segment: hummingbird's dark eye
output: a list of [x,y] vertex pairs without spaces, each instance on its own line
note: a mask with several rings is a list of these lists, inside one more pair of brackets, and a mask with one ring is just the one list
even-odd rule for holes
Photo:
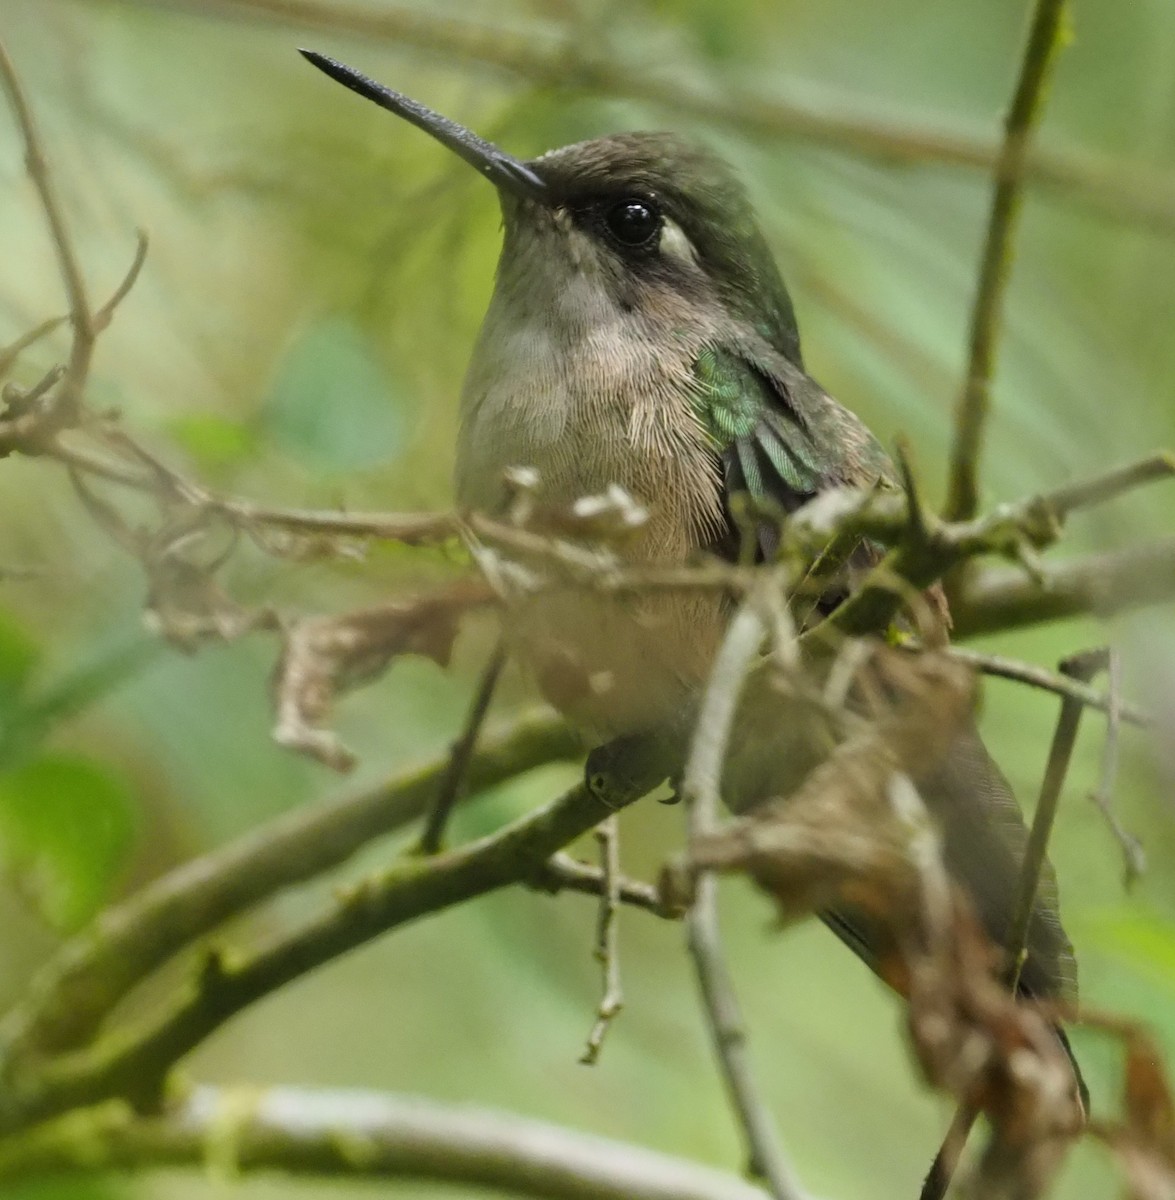
[[637,198],[627,198],[612,205],[605,213],[605,222],[611,235],[624,246],[634,248],[646,247],[657,237],[662,227],[662,217],[660,211],[649,201]]

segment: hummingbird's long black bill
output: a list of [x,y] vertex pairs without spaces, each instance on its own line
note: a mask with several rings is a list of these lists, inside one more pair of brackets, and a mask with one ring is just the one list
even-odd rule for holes
[[314,51],[300,48],[300,53],[310,62],[334,80],[425,131],[483,174],[496,186],[525,199],[544,201],[548,200],[548,189],[543,180],[528,166],[466,128],[406,96],[382,85],[340,62]]

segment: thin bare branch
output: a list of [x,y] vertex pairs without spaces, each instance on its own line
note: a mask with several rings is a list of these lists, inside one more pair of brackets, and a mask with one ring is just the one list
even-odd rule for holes
[[0,76],[25,144],[26,168],[40,199],[60,269],[69,305],[69,317],[74,333],[69,360],[62,387],[62,405],[71,414],[80,402],[80,393],[88,370],[96,333],[93,315],[89,305],[85,282],[53,181],[37,126],[11,59],[4,45],[0,42]]
[[1065,0],[1036,0],[1032,24],[1015,91],[1005,122],[1005,132],[998,159],[994,192],[971,319],[968,370],[956,412],[955,442],[952,448],[946,515],[955,520],[971,518],[980,504],[978,479],[984,429],[990,406],[990,388],[995,366],[1005,293],[1011,270],[1014,239],[1022,203],[1030,140],[1042,109],[1048,80],[1062,42]]
[[[1018,892],[1006,944],[1007,972],[1009,984],[1015,988],[1023,963],[1031,920],[1060,796],[1070,764],[1084,705],[1080,700],[1065,696],[1062,700],[1061,709],[1050,750],[1021,869]],[[1107,653],[1103,648],[1073,656],[1060,665],[1061,673],[1086,683],[1105,666]]]
[[483,672],[463,729],[451,750],[449,762],[427,817],[419,848],[422,854],[433,854],[441,849],[448,820],[466,785],[470,763],[502,671],[508,658],[504,637],[500,635]]
[[60,327],[68,318],[56,317],[45,320],[0,350],[0,379],[5,378],[24,351]]
[[94,315],[93,322],[95,334],[100,333],[108,327],[117,309],[135,285],[145,262],[149,246],[149,240],[146,231],[140,229],[137,233],[136,250],[126,274],[111,296]]
[[1122,662],[1120,653],[1113,646],[1108,650],[1107,665],[1109,704],[1107,711],[1107,725],[1099,783],[1089,797],[1100,811],[1122,852],[1125,886],[1129,889],[1145,871],[1146,865],[1145,853],[1139,839],[1123,827],[1114,811],[1113,796],[1118,774],[1121,727],[1123,716],[1122,685]]
[[[983,674],[1016,682],[1074,700],[1097,711],[1109,714],[1111,707],[1111,695],[1100,692],[1077,678],[1057,673],[1035,665],[999,655],[975,651],[956,646],[949,649],[951,656],[967,663]],[[1155,722],[1153,716],[1119,698],[1117,710],[1121,721],[1143,728],[1152,728]]]
[[[603,896],[607,886],[603,871],[598,867],[578,860],[560,851],[542,865],[527,882],[535,888],[553,894],[566,890],[597,897]],[[621,875],[617,878],[618,898],[620,903],[643,910],[664,919],[678,919],[684,916],[684,910],[672,904],[657,886]]]
[[[745,1141],[749,1171],[764,1180],[774,1200],[796,1200],[801,1191],[756,1084],[748,1058],[743,1020],[722,946],[717,907],[717,879],[709,870],[700,872],[694,882],[694,897],[686,916],[687,939],[701,991],[705,1015],[723,1078]],[[687,808],[689,837],[691,845],[717,828],[721,774],[737,705],[747,675],[768,631],[761,610],[769,580],[764,578],[761,592],[749,597],[735,615],[719,650],[700,710],[680,789]]]
[[957,1107],[946,1135],[923,1183],[918,1200],[944,1200],[950,1187],[970,1134],[979,1115],[979,1110],[971,1103],[963,1101]]
[[[1026,955],[1028,934],[1060,796],[1072,756],[1079,724],[1086,705],[1081,697],[1062,692],[1062,705],[1050,750],[1021,869],[1018,891],[1005,948],[1006,960],[1005,976],[1010,990],[1015,992]],[[924,1183],[919,1200],[944,1200],[980,1110],[965,1099],[959,1104],[947,1134]],[[1100,649],[1073,656],[1060,665],[1061,675],[1084,685],[1105,665],[1106,652]]]
[[594,1065],[598,1060],[606,1034],[623,1007],[623,996],[619,962],[618,913],[621,900],[620,885],[619,830],[618,817],[614,815],[600,824],[594,832],[600,848],[602,885],[598,913],[594,954],[603,969],[603,993],[597,1009],[596,1019],[590,1032],[580,1062],[586,1065]]
[[117,440],[122,450],[132,451],[136,460],[134,467],[59,440],[52,444],[51,456],[76,469],[146,494],[157,494],[162,483],[179,500],[210,515],[219,516],[245,530],[263,526],[301,537],[387,540],[412,545],[428,544],[452,539],[460,530],[460,521],[455,513],[349,513],[344,511],[289,508],[260,504],[244,498],[224,495],[185,479],[122,433]]
[[1048,494],[1048,502],[1062,519],[1074,512],[1107,503],[1141,486],[1154,482],[1168,480],[1175,474],[1175,455],[1163,451],[1093,477],[1057,489]]

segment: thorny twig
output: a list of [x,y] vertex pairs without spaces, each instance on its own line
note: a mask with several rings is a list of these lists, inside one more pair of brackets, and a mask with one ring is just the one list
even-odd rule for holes
[[952,448],[946,514],[953,519],[967,519],[977,512],[979,495],[978,476],[983,434],[990,406],[990,388],[995,365],[1004,298],[1011,269],[1014,238],[1022,203],[1030,140],[1043,105],[1049,75],[1061,45],[1065,0],[1038,0],[1013,99],[1006,118],[991,209],[971,319],[969,365],[956,413],[955,441]]
[[1107,724],[1099,782],[1089,797],[1098,808],[1121,849],[1123,857],[1125,887],[1130,888],[1145,871],[1146,863],[1144,850],[1138,839],[1122,826],[1113,808],[1113,795],[1118,773],[1120,736],[1123,717],[1122,684],[1122,662],[1120,652],[1111,646],[1107,655],[1106,665],[1108,684]]
[[507,657],[504,635],[499,636],[483,673],[461,733],[452,746],[448,765],[426,819],[419,847],[421,854],[437,853],[443,845],[445,828],[467,782],[469,764]]
[[604,990],[597,1009],[597,1015],[580,1061],[584,1065],[594,1065],[597,1061],[607,1032],[624,1005],[619,960],[618,913],[621,900],[618,815],[613,815],[599,825],[594,832],[600,851],[602,885],[598,910],[594,955],[602,968]]

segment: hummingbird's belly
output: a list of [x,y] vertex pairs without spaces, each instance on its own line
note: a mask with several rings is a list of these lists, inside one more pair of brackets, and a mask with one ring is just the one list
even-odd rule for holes
[[[546,699],[592,736],[606,738],[657,727],[675,718],[704,682],[725,621],[723,601],[715,594],[651,591],[645,595],[607,596],[580,585],[574,591],[554,590],[520,600],[507,623],[516,656],[530,669]],[[538,473],[538,503],[559,508],[618,484],[651,512],[647,526],[624,545],[623,559],[636,565],[680,565],[713,539],[721,514],[720,488],[712,453],[691,423],[655,430],[647,445],[633,435],[632,408],[615,410],[611,429],[598,409],[594,422],[553,424],[552,415],[568,409],[555,403],[524,425],[514,420],[491,431],[476,421],[465,429],[458,478],[460,503],[486,511],[501,511],[501,486],[488,486],[512,466],[529,466]]]
[[639,600],[578,594],[573,596],[528,599],[511,623],[516,651],[533,672],[546,699],[587,732],[602,739],[652,729],[674,722],[704,681],[721,629],[722,614],[715,598],[656,597]]

